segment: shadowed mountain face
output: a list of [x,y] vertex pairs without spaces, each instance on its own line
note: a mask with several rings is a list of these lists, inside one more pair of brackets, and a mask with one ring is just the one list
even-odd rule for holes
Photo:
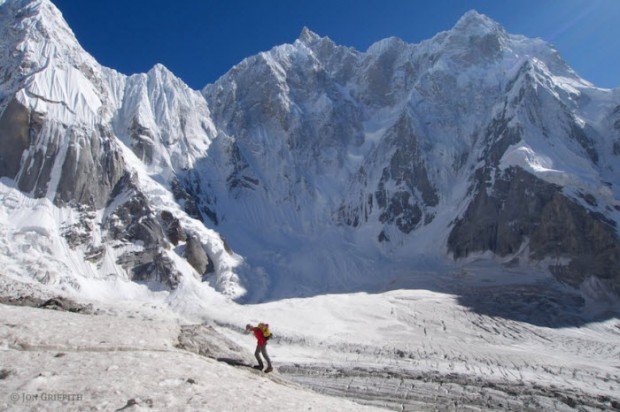
[[[101,66],[81,48],[57,9],[48,1],[7,0],[0,8],[0,175],[36,208],[38,199],[49,199],[46,207],[73,210],[73,214],[54,212],[59,241],[68,247],[48,250],[51,257],[85,262],[82,268],[63,267],[53,282],[77,283],[75,275],[95,278],[118,277],[174,290],[186,275],[205,280],[220,291],[249,302],[319,294],[425,286],[422,276],[458,274],[474,260],[488,261],[499,272],[545,272],[571,288],[585,300],[616,299],[620,291],[620,191],[620,92],[597,88],[578,77],[551,46],[542,41],[509,34],[499,24],[473,11],[463,16],[452,29],[416,45],[393,38],[381,40],[363,52],[338,45],[304,28],[298,40],[246,59],[201,92],[192,90],[160,64],[145,74],[126,76]],[[464,303],[479,308],[478,300],[463,292]],[[51,270],[43,260],[32,271],[45,274]],[[6,234],[8,240],[24,227],[19,221]]]

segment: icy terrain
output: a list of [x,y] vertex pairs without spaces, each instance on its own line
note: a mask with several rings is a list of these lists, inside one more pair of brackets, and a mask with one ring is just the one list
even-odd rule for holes
[[[0,405],[11,410],[59,408],[60,402],[24,401],[10,402],[10,393],[82,393],[82,400],[61,404],[69,410],[110,410],[137,403],[133,408],[257,410],[266,407],[276,410],[308,409],[343,410],[362,408],[304,390],[349,398],[363,404],[398,410],[612,410],[620,408],[619,344],[620,323],[617,319],[591,323],[548,327],[477,312],[462,305],[455,295],[421,290],[402,290],[376,294],[329,295],[254,305],[240,305],[226,300],[208,286],[182,285],[168,302],[136,290],[130,301],[113,299],[85,302],[71,309],[77,314],[52,309],[59,304],[31,304],[46,301],[49,291],[36,284],[24,284],[1,276],[2,302],[45,307],[49,309],[0,305],[3,321],[0,327],[1,386]],[[253,337],[241,333],[246,322],[269,319],[275,336],[268,348],[277,370],[271,375],[261,375],[244,365],[252,364]],[[540,294],[530,292],[529,308],[520,308],[525,319],[555,301],[553,296],[542,302]],[[503,292],[500,288],[491,292],[482,287],[475,292],[487,299]],[[552,311],[544,317],[552,324],[556,318]],[[520,295],[527,296],[528,291],[518,287]]]
[[[155,307],[141,310],[98,310],[93,314],[80,314],[33,308],[0,305],[2,324],[0,328],[0,380],[0,409],[5,410],[145,410],[255,410],[267,408],[274,410],[363,410],[361,406],[342,400],[316,394],[277,376],[265,375],[246,367],[235,367],[184,349],[180,343],[184,328],[171,314],[166,318]],[[78,394],[81,398],[71,401],[55,401],[42,398],[46,394]],[[206,336],[210,338],[208,350],[214,351],[218,337],[224,348],[227,342],[211,329],[205,328]],[[245,359],[252,357],[236,348],[236,352],[223,350],[216,355]]]

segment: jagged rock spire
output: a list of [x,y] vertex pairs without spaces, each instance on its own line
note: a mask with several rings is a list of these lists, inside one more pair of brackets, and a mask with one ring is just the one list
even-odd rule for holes
[[298,38],[301,42],[308,44],[316,41],[321,39],[321,37],[317,34],[308,28],[308,27],[304,26]]

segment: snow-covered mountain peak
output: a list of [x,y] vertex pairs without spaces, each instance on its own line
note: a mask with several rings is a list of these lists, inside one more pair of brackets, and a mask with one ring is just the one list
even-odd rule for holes
[[3,31],[7,31],[4,40],[12,43],[16,50],[23,51],[31,51],[28,57],[42,64],[52,57],[58,58],[63,54],[86,54],[82,49],[69,26],[56,6],[48,0],[8,0],[0,6],[0,17]]
[[[4,0],[0,2],[1,12],[4,13],[11,13],[12,10],[18,10],[21,12],[13,16],[19,19],[32,18],[30,17],[41,15],[41,13],[50,13],[58,17],[62,16],[60,12],[51,1],[47,0]],[[49,22],[52,23],[58,23],[57,19]]]
[[[314,57],[327,66],[332,66],[334,60],[338,60],[342,55],[354,52],[352,49],[337,45],[327,36],[321,36],[306,27],[304,27],[299,37],[292,45],[295,49],[303,55],[307,54],[307,51],[310,50]],[[273,50],[277,50],[283,47],[286,48],[291,46],[286,44],[277,47]]]
[[531,40],[518,36],[512,36],[505,31],[501,25],[484,15],[472,10],[459,19],[452,29],[438,34],[431,39],[420,43],[416,48],[419,54],[426,54],[437,57],[432,59],[436,61],[441,55],[448,61],[454,62],[460,66],[485,66],[490,63],[497,62],[515,47],[521,50],[524,45],[519,41],[524,40],[527,44]]
[[370,45],[366,51],[367,54],[374,55],[379,55],[383,53],[388,50],[392,49],[397,51],[402,50],[410,46],[410,45],[401,39],[397,37],[392,36],[378,41]]
[[146,74],[147,78],[153,83],[153,87],[170,87],[174,88],[176,93],[182,91],[187,94],[198,93],[198,92],[190,88],[182,79],[178,77],[164,65],[160,63],[156,63]]
[[169,77],[171,76],[176,78],[176,77],[164,64],[160,63],[156,63],[147,73],[149,74],[153,74],[161,76]]
[[321,36],[309,29],[308,27],[304,26],[298,38],[298,40],[304,43],[309,44],[310,44],[317,41],[321,39]]
[[497,22],[485,15],[480,13],[475,10],[470,10],[463,15],[457,22],[451,31],[456,32],[464,32],[470,35],[478,35],[476,36],[485,35],[490,33],[501,34],[505,34],[505,31],[501,25]]
[[112,70],[101,67],[81,46],[60,12],[49,0],[9,0],[0,7],[0,59],[3,63],[0,102],[0,106],[5,106],[14,96],[23,105],[57,120],[65,124],[76,123],[88,124],[97,122],[99,117],[110,118],[113,110],[110,106],[103,108],[106,103],[113,104],[118,97],[114,89],[118,87],[103,80],[102,70],[107,72],[113,83],[122,82],[122,76]]

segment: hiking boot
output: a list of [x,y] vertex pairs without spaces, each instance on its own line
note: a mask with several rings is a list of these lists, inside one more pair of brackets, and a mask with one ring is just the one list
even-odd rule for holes
[[273,371],[273,368],[270,366],[263,372],[268,373],[270,372]]
[[263,369],[263,365],[256,365],[252,367],[254,369],[261,370]]

